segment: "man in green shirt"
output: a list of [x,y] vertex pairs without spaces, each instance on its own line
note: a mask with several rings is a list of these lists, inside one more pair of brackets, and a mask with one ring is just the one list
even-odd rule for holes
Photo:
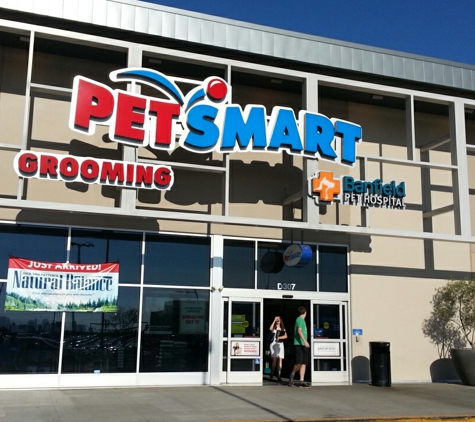
[[[310,387],[310,385],[304,381],[306,366],[310,364],[310,346],[307,340],[308,339],[306,323],[305,321],[306,315],[306,310],[303,306],[298,308],[299,316],[296,320],[294,330],[295,364],[289,378],[289,386]],[[294,384],[294,377],[298,370],[300,381]]]

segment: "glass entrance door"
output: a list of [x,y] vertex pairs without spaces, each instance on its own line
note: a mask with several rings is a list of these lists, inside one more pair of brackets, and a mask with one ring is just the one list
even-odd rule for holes
[[226,382],[231,384],[242,383],[262,383],[262,358],[263,354],[262,327],[263,313],[262,299],[236,298],[229,298],[228,311],[226,316],[227,320],[227,330],[225,331],[224,342],[227,348],[226,365]]
[[312,301],[311,330],[312,342],[311,346],[312,360],[312,381],[315,385],[321,382],[328,383],[336,383],[349,382],[348,358],[348,354],[347,302],[334,302]]

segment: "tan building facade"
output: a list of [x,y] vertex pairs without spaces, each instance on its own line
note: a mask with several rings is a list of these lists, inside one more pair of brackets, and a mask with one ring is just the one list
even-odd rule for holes
[[[436,348],[422,332],[422,323],[430,314],[433,291],[451,278],[470,278],[473,271],[475,110],[475,68],[276,30],[133,1],[103,0],[94,10],[91,3],[74,9],[69,2],[46,1],[34,11],[0,1],[0,224],[0,319],[1,337],[0,388],[147,385],[256,384],[269,382],[268,330],[275,315],[282,315],[289,333],[282,375],[287,377],[293,362],[293,325],[298,306],[306,306],[312,361],[306,376],[313,385],[364,382],[370,380],[370,342],[390,342],[392,382],[431,382],[433,365],[439,358]],[[120,262],[118,313],[4,311],[9,255],[37,261],[83,263]],[[172,186],[130,173],[92,177],[95,168],[107,164],[172,169]],[[169,144],[156,141],[163,124],[163,104],[176,106],[177,114],[170,119]],[[309,247],[310,260],[289,264],[294,245]],[[93,95],[74,85],[80,76],[94,87]],[[334,199],[325,201],[325,192],[333,190],[340,183]],[[80,112],[90,126],[80,127]]]

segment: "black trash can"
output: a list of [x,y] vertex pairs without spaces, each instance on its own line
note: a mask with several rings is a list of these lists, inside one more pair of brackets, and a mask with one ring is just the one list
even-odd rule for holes
[[375,386],[390,387],[391,385],[390,349],[390,343],[386,342],[370,342],[370,363],[371,381],[371,385]]

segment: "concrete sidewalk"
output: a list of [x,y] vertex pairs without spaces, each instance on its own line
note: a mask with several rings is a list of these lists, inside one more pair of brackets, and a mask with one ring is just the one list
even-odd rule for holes
[[475,388],[457,384],[397,384],[390,387],[375,387],[364,384],[348,386],[319,386],[306,389],[275,384],[262,386],[188,387],[164,387],[40,390],[0,390],[0,422],[83,422],[87,421],[108,422],[121,422],[194,421],[317,421],[324,420],[343,421],[347,420],[358,421],[402,420],[409,421],[463,420],[475,422]]

